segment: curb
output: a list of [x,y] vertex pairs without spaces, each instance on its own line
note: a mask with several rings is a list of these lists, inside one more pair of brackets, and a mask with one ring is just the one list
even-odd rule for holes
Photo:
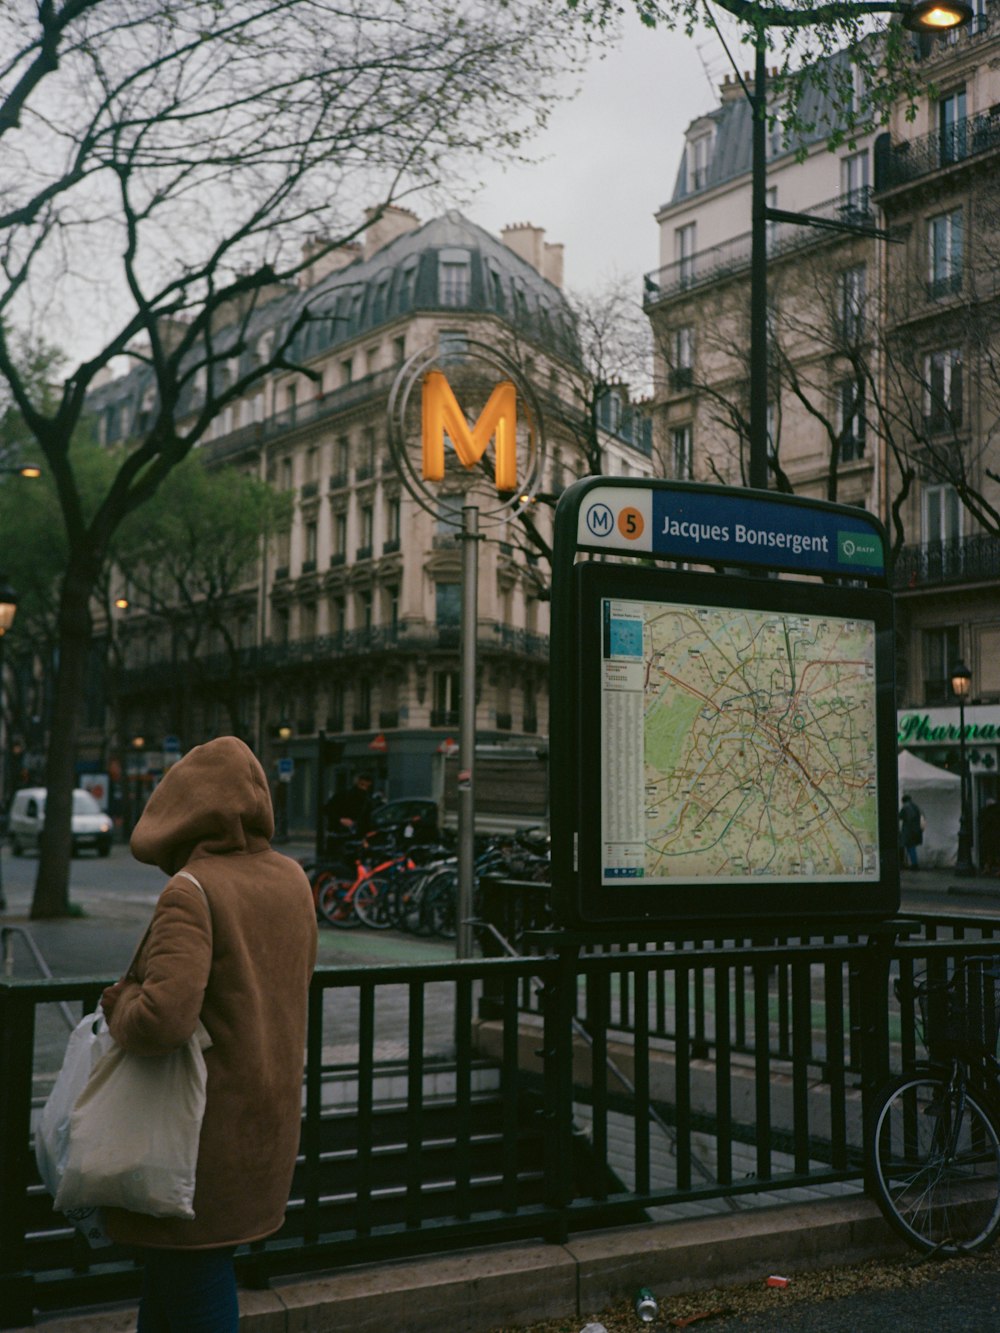
[[[241,1333],[386,1333],[487,1333],[552,1318],[585,1319],[641,1286],[649,1286],[661,1301],[672,1294],[766,1278],[769,1273],[840,1267],[875,1259],[897,1259],[913,1254],[889,1230],[874,1202],[858,1195],[806,1205],[778,1205],[740,1214],[615,1229],[581,1235],[562,1245],[530,1243],[465,1251],[413,1261],[366,1265],[292,1280],[276,1280],[268,1291],[240,1291]],[[135,1327],[135,1305],[88,1312],[64,1313],[34,1325],[48,1333],[130,1333]]]

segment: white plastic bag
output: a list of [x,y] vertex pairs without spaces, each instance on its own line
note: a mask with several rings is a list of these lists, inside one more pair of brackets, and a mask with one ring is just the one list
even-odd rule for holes
[[[35,1133],[35,1156],[41,1178],[48,1191],[54,1198],[58,1193],[68,1157],[71,1114],[95,1067],[114,1045],[102,1013],[99,1009],[84,1017],[71,1034],[59,1074],[42,1111]],[[110,1245],[98,1208],[91,1206],[66,1212],[67,1217],[94,1248]]]
[[207,1074],[204,1052],[212,1043],[201,1021],[187,1044],[164,1056],[144,1057],[127,1053],[115,1044],[96,1065],[70,1116],[68,1151],[55,1205],[61,1211],[95,1206],[114,1207],[153,1216],[192,1219],[198,1147],[205,1106]]

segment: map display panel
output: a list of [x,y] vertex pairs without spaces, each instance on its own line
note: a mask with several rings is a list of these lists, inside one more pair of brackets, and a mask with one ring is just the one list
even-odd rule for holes
[[679,880],[721,884],[760,882],[879,881],[880,870],[876,743],[876,626],[872,620],[836,615],[601,597],[601,883],[606,886],[631,881],[650,886]]

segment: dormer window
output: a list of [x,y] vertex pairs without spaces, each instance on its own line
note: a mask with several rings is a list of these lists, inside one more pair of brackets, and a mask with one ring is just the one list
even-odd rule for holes
[[689,139],[687,152],[688,168],[688,193],[704,190],[707,186],[712,150],[712,134],[710,129]]

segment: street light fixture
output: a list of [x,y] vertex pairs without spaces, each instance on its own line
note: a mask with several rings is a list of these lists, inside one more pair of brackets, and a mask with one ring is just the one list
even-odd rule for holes
[[764,34],[767,27],[808,27],[820,23],[884,13],[898,14],[907,30],[923,33],[939,33],[969,24],[974,14],[967,0],[833,0],[814,9],[757,4],[754,0],[718,0],[722,8],[739,19],[753,24],[756,30],[754,83],[752,91],[743,84],[752,111],[751,178],[750,378],[748,483],[751,488],[766,489],[768,482],[767,431],[768,386],[767,222],[783,222],[799,225],[812,225],[874,236],[885,235],[875,228],[811,217],[807,214],[768,208],[766,167],[767,91],[767,50]]
[[3,887],[2,870],[2,847],[6,832],[6,745],[4,672],[3,653],[6,633],[12,628],[16,614],[18,599],[18,594],[7,582],[5,578],[0,578],[0,911],[7,911],[7,903]]
[[970,692],[972,673],[964,661],[960,661],[949,669],[951,689],[959,704],[961,803],[957,856],[955,869],[957,875],[974,875],[974,866],[972,861],[971,808],[966,743],[965,714],[965,702]]

